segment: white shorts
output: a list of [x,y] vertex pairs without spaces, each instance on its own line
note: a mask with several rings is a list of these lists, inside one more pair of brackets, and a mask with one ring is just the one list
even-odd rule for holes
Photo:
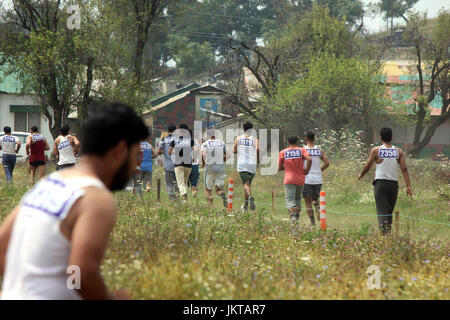
[[212,190],[214,186],[216,186],[222,188],[224,187],[224,183],[226,174],[218,173],[209,173],[205,175],[205,185],[208,190]]

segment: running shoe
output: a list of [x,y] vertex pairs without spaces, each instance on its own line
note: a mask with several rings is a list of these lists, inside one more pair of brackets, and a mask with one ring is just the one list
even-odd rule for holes
[[249,199],[250,210],[253,211],[255,210],[255,200],[253,196],[249,196],[248,201]]
[[299,222],[299,215],[295,213],[291,214],[290,213],[290,218],[292,223],[294,224]]
[[248,207],[244,205],[241,206],[241,211],[243,212],[247,212],[248,211]]

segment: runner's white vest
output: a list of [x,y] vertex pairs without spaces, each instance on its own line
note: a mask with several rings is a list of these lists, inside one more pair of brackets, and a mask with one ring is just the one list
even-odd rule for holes
[[60,140],[60,142],[57,147],[59,152],[59,158],[58,165],[72,164],[76,163],[76,161],[73,148],[69,140],[68,139],[69,136],[63,137],[65,136],[59,136]]
[[244,172],[244,171],[252,173],[256,173],[257,161],[257,156],[256,139],[251,136],[242,136],[238,139],[237,146],[237,168],[238,172]]
[[74,271],[67,273],[71,243],[60,231],[60,225],[77,199],[84,195],[85,191],[83,188],[90,186],[105,188],[104,184],[99,179],[88,177],[77,177],[61,179],[57,171],[41,181],[30,191],[24,197],[14,223],[6,255],[6,263],[1,298],[6,300],[27,299],[81,299],[74,289],[68,289],[67,284],[68,277],[72,275]]
[[[318,184],[322,184],[322,180],[321,161],[322,153],[321,149],[314,145],[312,149],[307,146],[303,147],[309,152],[312,159],[312,164],[309,173],[305,178],[305,184],[315,185]],[[304,161],[304,168],[308,167],[307,166],[307,161]]]
[[398,164],[397,160],[399,157],[399,153],[398,148],[395,147],[389,148],[383,145],[382,145],[378,151],[378,155],[379,159],[384,159],[380,164],[376,163],[375,180],[381,179],[386,180],[398,181]]

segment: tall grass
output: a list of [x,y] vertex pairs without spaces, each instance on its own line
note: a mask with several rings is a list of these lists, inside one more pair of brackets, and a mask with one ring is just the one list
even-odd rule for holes
[[[407,216],[448,223],[449,166],[425,160],[408,160],[415,197],[412,201],[406,197],[402,181],[397,207],[401,214],[401,231],[399,238],[382,238],[378,233],[374,202],[370,176],[358,183],[356,177],[362,163],[357,160],[333,162],[324,176],[324,189],[327,193],[327,233],[308,228],[309,219],[302,213],[300,226],[294,227],[286,219],[288,215],[284,205],[284,192],[282,188],[282,174],[256,177],[252,186],[258,209],[254,212],[242,213],[236,209],[229,217],[216,196],[214,206],[208,206],[201,191],[197,199],[189,199],[187,206],[177,202],[169,203],[162,184],[162,202],[157,204],[154,189],[139,199],[126,192],[116,193],[119,209],[119,215],[102,267],[102,273],[111,289],[129,288],[134,299],[449,299],[449,227],[411,220],[402,217]],[[0,221],[12,210],[26,190],[26,177],[25,168],[18,166],[13,186],[0,185]],[[381,289],[369,290],[366,284],[368,277],[366,270],[371,265],[377,265],[381,271]],[[235,179],[235,209],[242,203],[243,190],[235,170],[230,170],[228,176]],[[373,214],[368,217],[350,216],[334,214],[330,210],[352,213]],[[272,190],[276,192],[276,210],[272,214],[271,207]],[[154,180],[163,177],[159,168],[154,174]],[[198,187],[203,188],[202,173]],[[0,178],[4,182],[3,171]]]

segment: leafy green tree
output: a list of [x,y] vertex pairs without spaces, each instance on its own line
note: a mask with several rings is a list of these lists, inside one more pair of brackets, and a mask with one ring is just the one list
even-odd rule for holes
[[[409,152],[413,156],[418,156],[426,145],[429,143],[437,128],[446,122],[450,119],[449,102],[449,71],[450,25],[450,11],[444,10],[438,15],[436,27],[430,36],[423,31],[427,23],[426,14],[414,13],[410,14],[405,32],[406,40],[412,43],[417,60],[416,73],[411,74],[417,76],[417,80],[410,84],[418,90],[419,94],[415,101],[416,108],[414,117],[415,127],[413,146]],[[442,102],[440,115],[431,117],[428,107],[431,102],[436,99]],[[427,128],[424,127],[428,124]]]
[[289,23],[278,36],[271,37],[264,48],[246,46],[245,42],[233,48],[242,58],[245,64],[260,85],[262,98],[259,104],[253,104],[249,109],[256,109],[256,117],[266,125],[282,127],[284,131],[303,132],[306,128],[327,127],[338,132],[345,127],[359,127],[370,132],[372,118],[381,113],[381,105],[384,88],[378,84],[378,72],[381,65],[379,49],[369,43],[358,29],[353,31],[346,20],[330,16],[328,7],[314,7],[312,11],[303,16],[303,19]]
[[207,42],[200,43],[194,42],[189,42],[189,38],[182,36],[175,36],[171,35],[169,38],[169,49],[173,54],[174,59],[183,74],[188,77],[198,74],[206,73],[215,63],[215,59],[212,46]]
[[385,15],[385,19],[394,18],[403,18],[404,22],[409,22],[406,16],[406,12],[412,8],[419,0],[381,0],[379,3],[380,9]]

